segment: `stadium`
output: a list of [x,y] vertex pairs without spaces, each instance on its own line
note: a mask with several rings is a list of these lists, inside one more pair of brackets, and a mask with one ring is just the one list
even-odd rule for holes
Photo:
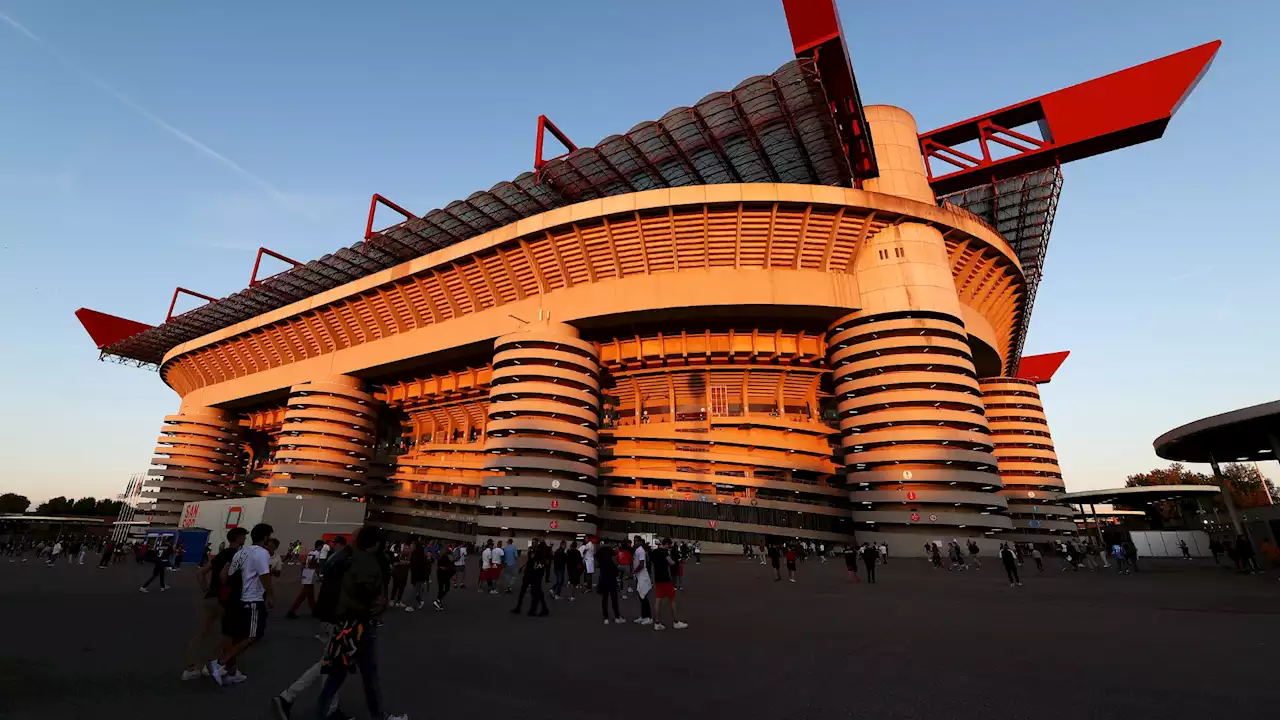
[[[261,280],[226,298],[201,296],[207,303],[153,326],[82,308],[77,314],[103,357],[153,368],[181,399],[176,413],[164,418],[147,485],[151,523],[173,527],[187,502],[288,493],[364,502],[367,523],[399,533],[456,539],[663,535],[726,548],[786,537],[834,544],[880,540],[910,548],[938,538],[1032,541],[1076,533],[1071,509],[1054,501],[1066,491],[1037,387],[1050,380],[1067,353],[1021,356],[1062,184],[1062,164],[1158,138],[1212,61],[1217,41],[922,134],[906,109],[862,104],[833,0],[785,1],[796,56],[778,69],[581,149],[546,118],[539,118],[534,170],[421,216],[374,194],[363,240],[305,264],[262,249],[291,268]],[[400,214],[404,221],[378,231],[373,225],[379,206]],[[543,159],[547,132],[569,152]]]

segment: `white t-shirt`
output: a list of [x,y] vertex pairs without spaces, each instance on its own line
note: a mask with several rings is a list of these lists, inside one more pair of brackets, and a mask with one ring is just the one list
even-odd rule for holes
[[481,570],[487,570],[492,567],[493,549],[491,548],[486,548],[482,551],[481,562]]
[[307,558],[303,565],[302,574],[302,585],[312,585],[315,581],[316,569],[309,566],[314,562],[318,562],[319,555],[316,551],[312,551],[307,554]]
[[319,551],[318,558],[322,561],[326,559],[330,553],[331,549],[330,545],[328,543],[324,543]]
[[594,572],[594,557],[596,548],[594,543],[588,542],[582,548],[582,554],[585,567],[585,571],[589,574]]
[[277,575],[282,572],[283,561],[278,555],[269,554],[269,567],[272,574]]
[[265,591],[260,578],[270,573],[270,555],[266,549],[258,545],[246,545],[234,556],[228,568],[228,577],[238,571],[242,572],[242,581],[241,602],[256,602],[264,600]]
[[646,560],[646,553],[643,546],[636,546],[633,551],[632,570],[635,571],[639,571],[640,564]]
[[466,561],[467,549],[464,545],[454,549],[454,566],[464,566]]

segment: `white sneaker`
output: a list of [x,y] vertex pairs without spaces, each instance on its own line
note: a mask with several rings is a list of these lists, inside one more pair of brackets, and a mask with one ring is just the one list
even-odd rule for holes
[[404,606],[405,613],[406,612],[414,612],[415,607],[409,606]]
[[1010,587],[1015,587],[1015,583],[1010,582]]
[[220,686],[224,686],[224,668],[215,660],[209,660],[206,664],[209,670],[209,673],[214,682]]
[[684,622],[678,622],[680,621],[674,623],[672,627],[677,630],[684,629],[688,628],[688,624]]
[[611,621],[607,618],[603,621],[606,626],[611,624]]
[[645,618],[641,617],[638,617],[633,620],[634,623],[639,624],[645,624]]
[[653,625],[653,629],[656,631],[662,631],[666,629],[666,628],[662,623],[657,623]]
[[224,684],[237,684],[246,681],[248,677],[238,670],[232,675],[224,676],[223,681]]
[[789,578],[789,582],[794,583],[797,581],[793,578]]
[[161,588],[161,592],[168,591],[169,587],[166,585]]
[[148,593],[148,592],[147,588],[143,587],[139,587],[139,592],[144,593]]
[[203,675],[199,669],[187,669],[189,670],[184,670],[181,676],[181,680],[186,681],[200,678]]

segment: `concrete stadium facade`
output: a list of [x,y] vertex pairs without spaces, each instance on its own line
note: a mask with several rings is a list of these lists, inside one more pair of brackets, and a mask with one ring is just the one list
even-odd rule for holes
[[879,175],[858,189],[788,183],[723,183],[623,193],[533,215],[176,346],[161,361],[161,377],[183,398],[177,414],[166,418],[153,464],[154,522],[174,525],[185,501],[235,494],[286,493],[364,498],[370,523],[398,532],[463,540],[505,536],[622,536],[642,532],[734,545],[784,537],[839,543],[868,539],[904,543],[955,537],[1028,540],[1074,531],[1068,512],[1052,502],[1064,490],[1036,386],[1015,376],[1028,289],[1017,255],[1001,235],[973,214],[939,203],[929,181],[913,117],[897,107],[867,106]]

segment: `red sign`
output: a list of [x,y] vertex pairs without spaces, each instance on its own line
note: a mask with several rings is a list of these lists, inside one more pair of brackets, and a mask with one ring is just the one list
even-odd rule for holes
[[935,514],[930,514],[929,517],[930,522],[936,522],[938,518],[939,517]]
[[710,521],[709,522],[709,526],[714,530],[717,526],[717,521],[713,520],[712,520]]
[[551,503],[551,508],[556,510],[559,506],[559,501],[557,500],[552,500]]
[[243,511],[243,506],[233,506],[228,509],[225,525],[225,529],[232,529],[238,527]]
[[692,500],[692,494],[688,493],[684,494],[684,499],[688,501],[688,500]]
[[550,530],[554,530],[558,529],[559,525],[558,521],[554,520],[552,520],[549,524]]
[[180,527],[189,528],[195,527],[199,510],[199,503],[189,503],[184,507],[183,517],[181,521]]
[[909,501],[913,501],[917,499],[917,495],[915,491],[910,491],[905,495]]
[[911,522],[919,522],[920,518],[920,514],[917,512],[910,513],[910,518]]

